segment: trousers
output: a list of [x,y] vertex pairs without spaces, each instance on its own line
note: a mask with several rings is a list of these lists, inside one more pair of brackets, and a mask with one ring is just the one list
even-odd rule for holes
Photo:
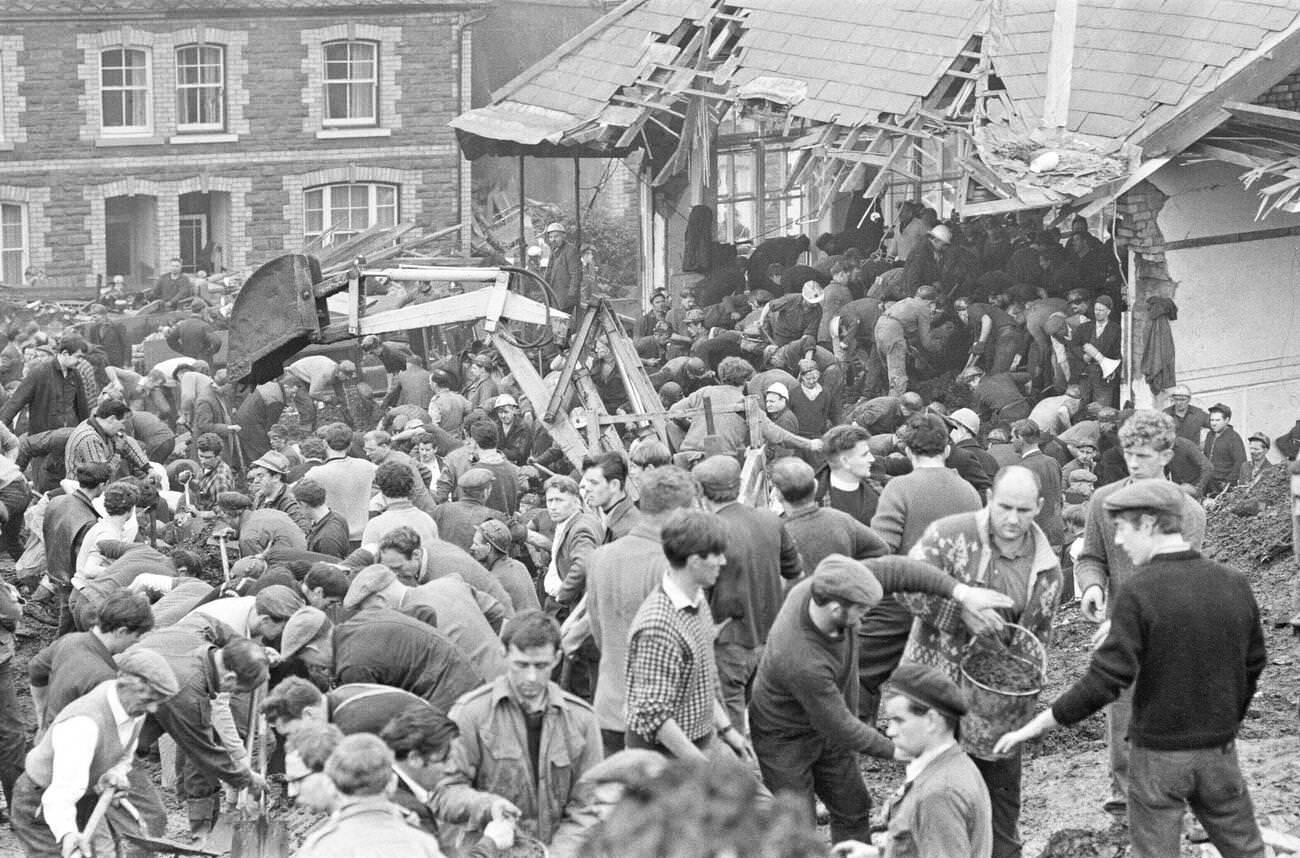
[[752,729],[752,739],[764,783],[773,794],[790,791],[806,802],[810,815],[814,807],[814,795],[822,800],[829,813],[832,843],[853,839],[865,843],[870,842],[870,823],[871,799],[859,770],[857,754],[844,748],[832,748],[817,734],[796,738],[764,734],[760,729]]
[[723,704],[727,711],[732,725],[742,733],[746,733],[746,711],[753,681],[762,652],[762,646],[751,648],[735,643],[715,643],[714,652]]
[[913,614],[892,595],[887,595],[865,615],[857,630],[859,641],[859,662],[858,669],[861,692],[858,714],[860,719],[869,724],[875,724],[881,700],[881,688],[897,667],[904,652],[913,622]]
[[1218,747],[1180,751],[1160,751],[1134,746],[1130,754],[1130,785],[1128,810],[1134,858],[1165,858],[1179,855],[1184,809],[1189,806],[1204,828],[1212,843],[1224,858],[1263,858],[1265,850],[1248,789],[1242,777],[1234,741]]
[[1021,808],[1022,761],[1021,751],[1017,750],[1013,756],[1007,759],[991,760],[971,757],[984,780],[989,792],[992,812],[992,831],[993,837],[992,858],[1020,858],[1022,845],[1019,838],[1018,821]]

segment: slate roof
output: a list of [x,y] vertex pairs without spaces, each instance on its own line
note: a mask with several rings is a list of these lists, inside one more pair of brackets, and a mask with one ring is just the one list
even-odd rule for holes
[[[990,22],[991,0],[727,0],[724,12],[744,18],[743,29],[726,82],[736,87],[761,77],[793,78],[807,83],[807,98],[790,110],[796,117],[848,126],[906,114],[930,94],[973,35],[988,34],[994,69],[1029,126],[1036,125],[1042,107],[1055,0],[1014,0],[1001,4],[1003,19]],[[1068,131],[1137,143],[1250,63],[1265,56],[1272,45],[1300,25],[1300,0],[1079,0]],[[626,125],[629,107],[610,103],[620,90],[638,83],[651,61],[673,61],[676,52],[664,39],[686,21],[698,20],[717,4],[708,0],[629,0],[495,94],[494,105],[461,116],[452,123],[461,131],[517,141],[504,126],[494,130],[494,109],[509,106],[501,117],[509,127],[530,109],[545,109],[532,133],[557,139],[564,115],[571,117],[571,129],[594,124]],[[1279,79],[1293,68],[1278,68]]]
[[[1299,0],[1079,0],[1068,131],[1107,137],[1127,137],[1138,142],[1198,98],[1210,92],[1245,63],[1262,55],[1273,40],[1296,26],[1300,13]],[[1016,0],[1004,21],[1003,38],[995,40],[994,67],[1026,118],[1037,121],[1043,98],[1055,0]]]

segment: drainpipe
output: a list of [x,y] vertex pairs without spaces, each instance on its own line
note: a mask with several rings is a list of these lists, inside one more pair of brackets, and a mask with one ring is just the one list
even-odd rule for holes
[[[464,113],[472,108],[472,82],[473,60],[471,26],[487,19],[486,15],[470,18],[462,12],[453,28],[453,37],[458,48],[454,60],[457,85],[457,97],[458,113]],[[472,164],[457,147],[458,167],[458,214],[460,226],[461,254],[466,257],[470,256],[472,249],[473,219]]]

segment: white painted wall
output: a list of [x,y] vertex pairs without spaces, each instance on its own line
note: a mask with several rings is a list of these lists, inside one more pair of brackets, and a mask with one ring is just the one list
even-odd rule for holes
[[[1300,237],[1287,237],[1170,251],[1167,255],[1168,273],[1178,285],[1174,297],[1180,316],[1172,325],[1175,342],[1178,380],[1192,387],[1194,403],[1204,407],[1220,401],[1234,409],[1233,424],[1243,437],[1260,430],[1274,437],[1290,428],[1300,416],[1300,281]],[[1168,198],[1157,220],[1166,241],[1300,225],[1300,216],[1278,212],[1256,222],[1259,199],[1254,190],[1245,190],[1239,179],[1242,169],[1218,161],[1186,166],[1171,165],[1155,173],[1151,180]]]

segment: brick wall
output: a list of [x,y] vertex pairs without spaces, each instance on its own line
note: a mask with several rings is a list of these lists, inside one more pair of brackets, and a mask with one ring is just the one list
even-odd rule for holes
[[1132,308],[1134,373],[1142,389],[1146,387],[1139,371],[1147,322],[1146,311],[1146,299],[1150,296],[1175,297],[1178,283],[1171,278],[1166,264],[1165,251],[1165,238],[1158,227],[1157,217],[1167,198],[1153,183],[1144,181],[1125,194],[1118,202],[1119,223],[1115,231],[1117,245],[1125,251],[1131,248],[1136,254],[1135,302]]
[[[0,46],[0,202],[21,202],[28,212],[30,260],[55,280],[91,283],[105,265],[104,199],[125,192],[157,197],[156,263],[178,254],[180,194],[203,190],[230,193],[230,245],[226,249],[226,268],[259,264],[280,253],[296,250],[302,241],[303,189],[338,176],[362,182],[400,179],[400,218],[435,228],[459,222],[460,155],[447,123],[457,112],[458,13],[432,11],[423,14],[367,15],[364,25],[347,16],[310,12],[298,16],[123,22],[33,23],[6,26]],[[322,135],[320,41],[352,37],[380,41],[380,127],[342,136]],[[133,139],[114,138],[100,130],[99,51],[120,45],[150,50],[152,131]],[[226,127],[222,133],[189,135],[176,132],[175,47],[198,42],[226,46]]]
[[1256,104],[1292,111],[1300,111],[1300,71],[1292,73],[1268,90],[1255,101]]

